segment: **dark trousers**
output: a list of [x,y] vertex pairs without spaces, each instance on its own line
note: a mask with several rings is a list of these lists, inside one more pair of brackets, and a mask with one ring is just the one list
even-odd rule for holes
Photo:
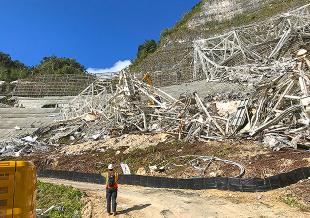
[[111,213],[111,200],[112,202],[112,212],[116,212],[116,208],[117,204],[116,202],[117,196],[117,189],[107,189],[106,192],[107,208],[107,212],[110,213]]

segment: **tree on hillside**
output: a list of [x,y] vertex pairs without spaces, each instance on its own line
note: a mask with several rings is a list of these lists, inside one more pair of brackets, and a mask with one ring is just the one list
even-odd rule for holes
[[62,58],[54,56],[50,56],[52,57],[44,57],[40,64],[34,67],[32,71],[36,74],[38,73],[47,74],[82,74],[86,73],[85,67],[79,63],[74,59],[70,58]]
[[146,40],[143,44],[138,47],[138,51],[137,58],[140,59],[144,59],[147,55],[155,52],[157,48],[157,46],[158,46],[156,41],[154,40]]
[[133,71],[137,70],[138,65],[150,54],[155,52],[156,51],[158,47],[158,43],[154,40],[146,40],[145,42],[138,47],[138,51],[136,59],[133,62],[130,66],[130,70]]
[[0,80],[3,80],[9,82],[29,76],[30,72],[29,68],[25,65],[19,61],[13,61],[9,55],[2,52],[0,52]]

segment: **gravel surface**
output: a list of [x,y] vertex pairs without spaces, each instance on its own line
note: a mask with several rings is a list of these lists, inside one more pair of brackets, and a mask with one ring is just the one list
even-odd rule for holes
[[232,95],[243,97],[250,93],[251,91],[251,86],[250,86],[243,84],[238,83],[220,82],[195,81],[195,82],[190,83],[186,83],[179,85],[175,85],[171,86],[163,87],[161,89],[176,98],[177,98],[182,94],[186,93],[193,94],[191,93],[196,92],[198,93],[200,97],[204,98],[208,96],[214,96],[221,95],[225,97],[233,97]]

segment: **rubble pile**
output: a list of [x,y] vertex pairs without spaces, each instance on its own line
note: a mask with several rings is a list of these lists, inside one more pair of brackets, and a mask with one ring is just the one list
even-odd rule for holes
[[35,152],[44,152],[48,151],[51,147],[51,146],[52,145],[37,141],[37,137],[34,137],[28,136],[21,139],[13,139],[2,141],[0,141],[0,160],[1,158],[10,157],[17,157],[26,155]]
[[[186,93],[177,99],[168,93],[138,79],[135,75],[124,70],[112,80],[97,79],[69,103],[68,107],[62,109],[58,122],[39,129],[35,132],[39,139],[50,144],[73,144],[77,142],[106,139],[126,134],[165,133],[173,135],[179,140],[192,141],[220,140],[240,137],[262,141],[267,146],[275,150],[286,147],[299,148],[310,148],[309,128],[310,119],[310,98],[309,94],[310,78],[310,62],[305,49],[300,49],[296,58],[292,52],[309,42],[309,25],[310,3],[300,8],[272,18],[259,24],[255,24],[233,30],[223,35],[194,42],[194,55],[193,80],[203,79],[210,83],[206,86],[212,86],[218,94],[206,94],[200,97],[200,92]],[[222,92],[217,83],[225,84],[244,85],[250,90],[246,94],[232,90],[232,92]],[[238,100],[239,104],[233,111],[231,107],[225,111],[219,103],[223,99],[231,101]],[[222,83],[227,80],[233,83]]]
[[[190,140],[199,137],[206,139],[219,139],[225,136],[225,124],[226,119],[215,116],[209,112],[196,92],[191,96],[187,96],[181,100],[177,100],[161,90],[148,85],[129,75],[124,70],[120,75],[116,91],[107,102],[107,106],[102,110],[93,109],[98,107],[89,108],[89,112],[84,114],[79,117],[71,117],[67,122],[71,124],[70,126],[62,127],[52,131],[58,136],[81,136],[87,139],[101,139],[110,136],[117,136],[128,133],[164,132],[174,134],[180,139]],[[72,125],[73,120],[79,120],[80,124]],[[71,111],[76,111],[80,108],[70,108]],[[84,113],[86,108],[83,108]],[[63,125],[66,122],[62,121]],[[41,128],[41,134],[43,133]]]
[[[306,146],[309,146],[309,128],[310,102],[309,91],[310,61],[306,56],[307,50],[300,50],[298,53],[298,60],[296,66],[291,70],[282,74],[282,75],[266,82],[262,82],[257,89],[257,97],[252,99],[257,102],[251,106],[253,115],[248,123],[250,137],[262,133],[271,140],[264,140],[270,146],[276,149],[278,147],[290,147],[297,148],[298,144]],[[271,137],[275,141],[272,143]]]
[[60,153],[67,155],[78,155],[93,151],[98,152],[104,152],[111,149],[118,153],[118,152],[124,148],[127,150],[122,151],[123,154],[127,154],[136,149],[144,149],[152,146],[156,146],[160,143],[167,142],[171,136],[168,134],[160,133],[158,134],[125,134],[119,137],[109,138],[105,138],[104,140],[88,141],[81,144],[74,144],[65,146],[61,148]]
[[[100,110],[89,107],[88,112],[83,108],[84,114],[78,117],[70,117],[66,116],[67,120],[62,121],[62,125],[70,124],[70,125],[53,130],[52,142],[56,144],[57,140],[70,135],[70,140],[82,139],[87,140],[91,139],[95,140],[130,133],[162,132],[174,135],[180,140],[190,141],[197,140],[221,140],[226,138],[243,137],[264,139],[265,144],[274,149],[279,149],[283,147],[291,147],[296,148],[300,145],[309,146],[309,110],[310,106],[309,87],[310,83],[309,76],[310,63],[305,50],[300,50],[294,67],[288,71],[272,79],[262,77],[262,81],[257,85],[255,93],[249,98],[241,101],[235,113],[218,113],[219,109],[207,105],[196,92],[190,95],[183,95],[180,99],[176,99],[159,89],[144,83],[125,71],[121,72],[116,90],[105,103],[106,107]],[[70,110],[78,111],[79,108],[70,108]],[[102,92],[97,95],[102,95]]]
[[[243,137],[265,139],[265,144],[274,149],[279,149],[283,147],[291,147],[296,148],[300,145],[309,146],[309,106],[310,102],[309,93],[309,74],[310,64],[306,50],[300,50],[294,66],[289,70],[274,78],[262,77],[261,82],[257,85],[255,93],[247,99],[241,101],[235,113],[218,113],[221,108],[208,107],[196,92],[190,95],[184,95],[176,99],[159,89],[144,83],[125,71],[120,73],[116,91],[105,101],[106,107],[100,110],[94,109],[99,107],[89,107],[88,111],[83,108],[84,114],[78,117],[70,117],[66,116],[67,120],[61,122],[65,125],[68,122],[69,126],[56,129],[51,139],[59,139],[65,136],[70,136],[73,141],[78,138],[97,140],[129,133],[163,132],[175,135],[178,139],[187,141],[200,140],[221,140],[226,138]],[[77,112],[80,108],[70,108],[69,109]],[[71,124],[74,119],[75,125]]]
[[310,3],[301,7],[273,17],[267,20],[227,31],[224,34],[205,39],[201,39],[194,41],[194,61],[193,78],[198,79],[205,79],[209,81],[216,80],[232,81],[242,83],[255,84],[260,78],[263,73],[268,73],[273,75],[277,75],[287,71],[295,64],[294,58],[292,58],[292,54],[299,49],[301,45],[306,45],[309,40],[309,25]]

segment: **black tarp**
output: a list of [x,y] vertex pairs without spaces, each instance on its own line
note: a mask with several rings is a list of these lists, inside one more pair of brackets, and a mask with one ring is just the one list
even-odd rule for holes
[[[310,177],[310,167],[306,167],[293,170],[289,172],[280,174],[263,179],[259,178],[236,178],[224,177],[202,178],[180,179],[174,178],[158,177],[135,175],[120,175],[119,183],[121,184],[134,185],[157,188],[186,189],[200,190],[203,189],[214,189],[247,192],[261,192],[288,186],[302,180]],[[101,184],[105,184],[105,179],[101,174],[85,173],[70,171],[44,170],[41,170],[37,173],[39,177],[62,179],[80,182],[85,182],[90,183]]]

